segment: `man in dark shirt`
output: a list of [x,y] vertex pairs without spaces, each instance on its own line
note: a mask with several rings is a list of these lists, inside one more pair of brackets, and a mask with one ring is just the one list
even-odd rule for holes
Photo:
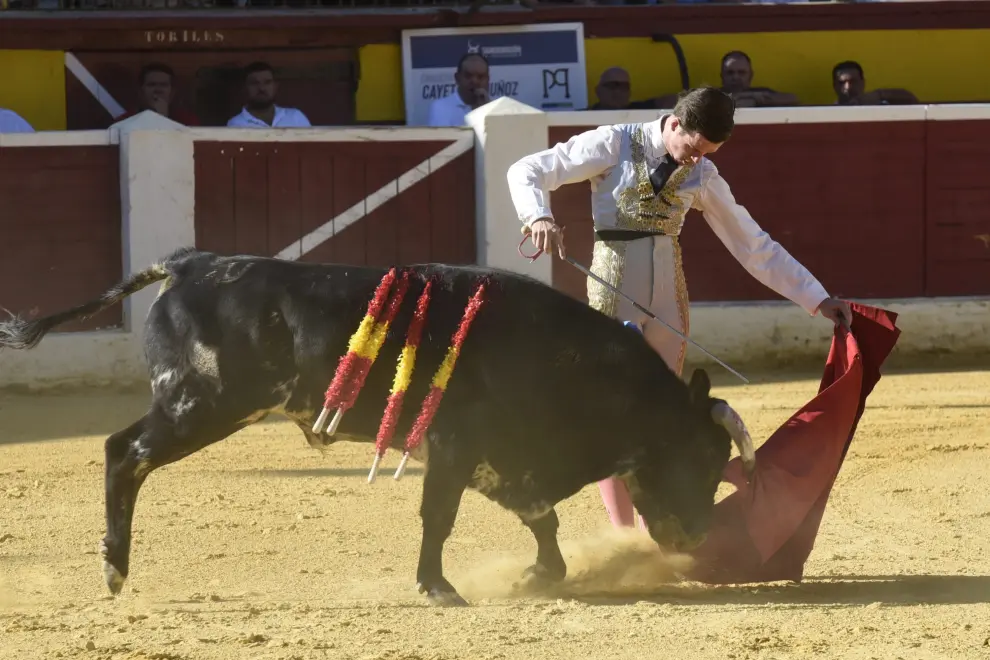
[[795,94],[776,91],[766,87],[752,87],[753,71],[752,64],[748,55],[741,51],[731,51],[723,56],[721,63],[720,71],[722,84],[721,91],[728,93],[736,103],[736,107],[766,107],[795,106],[800,104]]
[[173,106],[172,102],[174,94],[174,71],[165,64],[153,63],[143,67],[139,75],[139,109],[128,113],[115,120],[121,121],[146,110],[151,110],[176,122],[188,126],[196,126],[200,125],[198,118],[192,113]]
[[880,88],[867,92],[864,73],[860,63],[853,61],[843,61],[834,66],[832,74],[833,84],[837,99],[836,103],[840,105],[876,105],[887,104],[906,105],[919,103],[915,95],[906,89],[898,88]]
[[652,109],[658,107],[654,99],[649,99],[642,101],[630,101],[631,95],[631,86],[630,77],[627,71],[620,67],[612,67],[603,72],[595,89],[599,102],[587,109],[596,110]]

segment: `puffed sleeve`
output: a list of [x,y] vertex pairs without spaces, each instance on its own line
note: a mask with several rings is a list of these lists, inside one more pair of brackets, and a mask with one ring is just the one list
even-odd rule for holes
[[571,138],[566,142],[522,158],[509,168],[507,174],[510,195],[520,220],[526,225],[541,218],[553,218],[550,206],[550,193],[561,186],[590,179],[604,172],[618,163],[620,143],[619,133],[614,127],[606,126],[584,132]]
[[763,230],[744,207],[736,202],[728,184],[710,161],[705,161],[705,165],[710,171],[705,173],[707,178],[694,205],[700,210],[709,226],[737,261],[755,278],[763,284],[801,307],[813,316],[817,313],[819,304],[829,296],[822,284],[801,264]]

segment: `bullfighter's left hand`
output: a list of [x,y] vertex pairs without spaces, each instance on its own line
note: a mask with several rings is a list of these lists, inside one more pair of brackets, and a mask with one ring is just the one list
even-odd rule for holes
[[848,331],[851,331],[852,312],[848,302],[830,297],[820,303],[818,310],[824,317],[830,320],[834,323],[843,327]]

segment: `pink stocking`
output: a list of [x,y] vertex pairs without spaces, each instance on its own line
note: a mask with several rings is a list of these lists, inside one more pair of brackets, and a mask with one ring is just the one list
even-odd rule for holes
[[598,482],[601,495],[611,521],[614,527],[634,527],[634,516],[638,519],[639,527],[645,530],[645,523],[641,516],[635,516],[635,511],[628,490],[623,482],[614,476]]

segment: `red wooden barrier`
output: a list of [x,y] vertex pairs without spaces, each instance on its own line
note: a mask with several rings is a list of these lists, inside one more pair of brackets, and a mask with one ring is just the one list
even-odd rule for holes
[[200,141],[195,143],[195,214],[197,247],[227,254],[246,253],[273,256],[312,231],[343,215],[356,216],[325,242],[293,259],[387,266],[399,263],[427,262],[472,263],[476,261],[475,231],[474,158],[471,148],[376,207],[373,202],[378,191],[399,186],[406,174],[453,143],[449,141],[385,141],[295,142],[222,142]]
[[[990,148],[989,121],[895,121],[869,122],[739,125],[730,141],[711,158],[741,203],[763,228],[815,274],[832,294],[861,298],[978,295],[990,294],[990,183],[985,176],[985,155]],[[692,301],[782,300],[780,296],[750,277],[713,234],[699,211],[689,211],[681,236],[686,276]],[[585,263],[590,263],[592,238],[588,183],[564,186],[551,195],[556,218],[570,227],[567,233],[569,252]],[[555,285],[585,300],[586,278],[557,259],[553,274]],[[548,131],[551,146],[592,127],[557,126]]]
[[[59,146],[2,147],[0,154],[0,306],[14,313],[25,313],[32,318],[74,306],[96,297],[118,281],[122,274],[122,243],[118,146]],[[60,326],[60,333],[122,326],[122,307],[117,304],[90,319]]]

